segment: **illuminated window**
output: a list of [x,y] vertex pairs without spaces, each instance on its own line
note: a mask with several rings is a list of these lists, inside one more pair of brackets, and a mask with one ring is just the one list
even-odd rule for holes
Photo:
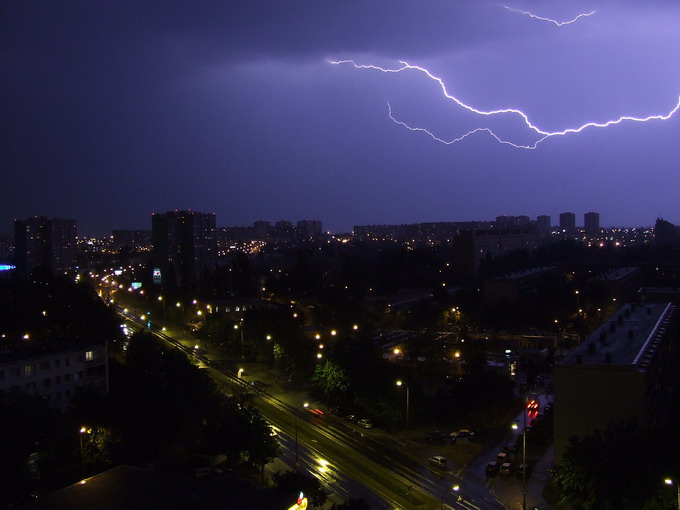
[[94,357],[93,352],[94,351],[87,351],[86,354],[86,360],[88,361],[92,361]]
[[33,365],[25,365],[24,370],[24,374],[26,375],[30,375],[34,373],[34,369]]

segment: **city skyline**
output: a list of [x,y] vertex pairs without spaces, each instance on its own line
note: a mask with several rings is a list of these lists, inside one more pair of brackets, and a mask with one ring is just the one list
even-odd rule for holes
[[[216,217],[216,228],[221,229],[257,228],[258,226],[278,227],[283,224],[299,228],[306,228],[306,224],[316,223],[324,226],[321,231],[325,233],[336,234],[347,234],[352,233],[355,227],[388,226],[407,226],[414,225],[472,223],[486,224],[497,223],[501,225],[520,225],[529,222],[543,229],[548,226],[541,221],[546,218],[550,220],[549,228],[558,230],[562,228],[560,224],[560,216],[564,214],[575,216],[575,229],[580,230],[586,229],[587,217],[594,214],[599,222],[599,213],[594,211],[585,212],[581,214],[567,211],[554,215],[546,214],[540,214],[535,217],[531,217],[524,215],[500,215],[493,218],[474,219],[466,221],[450,220],[442,220],[408,223],[369,223],[358,225],[354,225],[345,231],[333,231],[326,229],[324,223],[322,219],[303,219],[291,220],[287,218],[265,219],[258,219],[242,225],[236,225],[223,223]],[[151,231],[154,216],[161,214],[178,213],[216,214],[212,212],[174,209],[170,211],[156,211],[150,214],[150,219],[147,224],[131,228],[120,228],[114,227],[107,231],[100,233],[91,233],[78,231],[78,237],[97,237],[108,236],[116,232]],[[60,216],[48,217],[42,214],[38,214],[23,218],[14,218],[8,232],[0,232],[0,234],[14,234],[17,222],[40,220],[74,221],[77,229],[78,219]],[[603,224],[597,223],[597,229],[620,228],[653,228],[655,225],[641,225]]]
[[602,226],[652,226],[657,216],[680,224],[680,212],[674,192],[680,182],[674,167],[680,155],[675,143],[680,74],[667,52],[680,41],[679,8],[660,1],[644,3],[599,0],[556,5],[549,2],[447,2],[344,4],[321,2],[270,5],[209,2],[198,7],[180,2],[55,4],[45,1],[8,3],[1,20],[0,73],[4,86],[0,96],[3,184],[0,196],[0,233],[12,232],[11,220],[39,215],[77,219],[79,233],[100,236],[114,229],[144,229],[152,212],[188,209],[216,213],[220,225],[248,225],[260,219],[319,219],[331,233],[351,232],[353,225],[402,224],[448,221],[488,221],[503,214],[550,215],[554,224],[562,211],[584,212],[599,211]]

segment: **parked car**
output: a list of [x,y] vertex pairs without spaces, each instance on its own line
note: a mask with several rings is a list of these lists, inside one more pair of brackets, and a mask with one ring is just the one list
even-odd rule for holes
[[430,457],[428,460],[429,464],[441,469],[446,469],[447,465],[447,459],[442,456],[437,455]]
[[512,443],[508,443],[504,448],[504,452],[505,452],[509,454],[515,454],[517,451],[517,446],[515,442],[510,442]]
[[508,476],[513,473],[512,472],[513,468],[512,463],[508,462],[505,462],[500,466],[499,471],[500,475]]
[[345,420],[346,420],[352,423],[357,423],[358,420],[355,415],[351,414],[346,416],[345,415]]
[[487,476],[492,476],[498,473],[499,467],[500,465],[498,461],[491,461],[486,465],[485,472]]
[[445,435],[440,431],[436,430],[434,431],[430,431],[427,433],[427,437],[428,441],[432,441],[433,442],[438,441],[442,441],[445,439]]
[[496,457],[496,460],[500,462],[501,463],[509,462],[510,461],[510,457],[508,453],[506,452],[499,452]]
[[475,437],[475,432],[468,429],[461,429],[456,432],[455,433],[457,438],[466,438],[470,439]]
[[361,419],[356,423],[360,426],[366,429],[369,429],[373,427],[372,422],[368,419],[367,419],[363,418],[365,419]]

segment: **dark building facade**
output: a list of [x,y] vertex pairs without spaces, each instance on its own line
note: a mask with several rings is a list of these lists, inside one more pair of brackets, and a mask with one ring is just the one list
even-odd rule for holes
[[547,233],[551,231],[552,226],[551,221],[551,217],[548,215],[539,215],[536,220],[537,230],[542,233]]
[[54,407],[65,411],[77,389],[85,387],[97,388],[107,394],[109,389],[108,368],[108,352],[106,343],[54,341],[40,347],[26,346],[16,350],[7,350],[0,352],[0,393],[22,392],[43,397]]
[[671,303],[631,303],[625,305],[581,344],[555,365],[553,374],[555,410],[554,418],[555,460],[559,460],[566,450],[571,436],[583,437],[597,430],[605,431],[608,425],[632,420],[656,430],[668,425],[675,393],[678,389],[677,373],[679,360],[678,333],[678,307]]
[[20,276],[27,277],[37,267],[54,274],[62,274],[72,271],[76,268],[76,221],[67,219],[55,218],[50,219],[42,216],[38,216],[23,220],[15,220],[15,248],[14,257],[17,271]]
[[153,213],[152,218],[152,235],[153,247],[152,258],[154,266],[154,282],[184,288],[198,288],[204,284],[208,275],[213,272],[217,264],[217,244],[216,221],[214,213],[203,213],[186,210],[161,213]]
[[486,259],[498,257],[515,250],[525,249],[530,252],[544,244],[544,239],[537,233],[535,228],[518,228],[514,229],[486,229],[464,230],[456,237],[454,245],[454,272],[457,276],[466,277],[472,277],[476,275],[482,261]]
[[564,212],[559,215],[559,225],[561,230],[567,233],[572,233],[576,231],[576,215],[572,212]]
[[597,235],[600,231],[600,220],[599,213],[593,212],[589,212],[584,214],[584,230],[587,235]]

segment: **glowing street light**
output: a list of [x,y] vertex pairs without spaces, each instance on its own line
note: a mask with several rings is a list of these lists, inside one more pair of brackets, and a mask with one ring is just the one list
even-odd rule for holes
[[80,426],[82,427],[79,429],[80,449],[80,458],[81,470],[82,470],[84,462],[83,440],[83,435],[86,434],[91,434],[92,430],[84,426]]
[[396,383],[397,386],[401,387],[402,385],[406,386],[406,425],[407,437],[409,434],[409,426],[410,398],[410,391],[409,386],[407,383],[400,381],[402,380],[397,380]]
[[676,485],[677,489],[677,496],[678,510],[680,510],[680,484],[676,481],[670,478],[664,478],[664,483],[668,485]]
[[241,357],[242,361],[245,358],[244,353],[244,341],[243,330],[243,326],[239,326],[238,324],[234,324],[234,330],[239,330],[240,332],[241,346]]
[[[452,490],[453,491],[457,493],[460,489],[460,485],[456,484],[452,486],[447,488],[442,495],[440,502],[440,509],[443,510],[444,508],[444,499],[448,492]],[[458,494],[457,499],[459,501],[463,498],[459,495]]]

